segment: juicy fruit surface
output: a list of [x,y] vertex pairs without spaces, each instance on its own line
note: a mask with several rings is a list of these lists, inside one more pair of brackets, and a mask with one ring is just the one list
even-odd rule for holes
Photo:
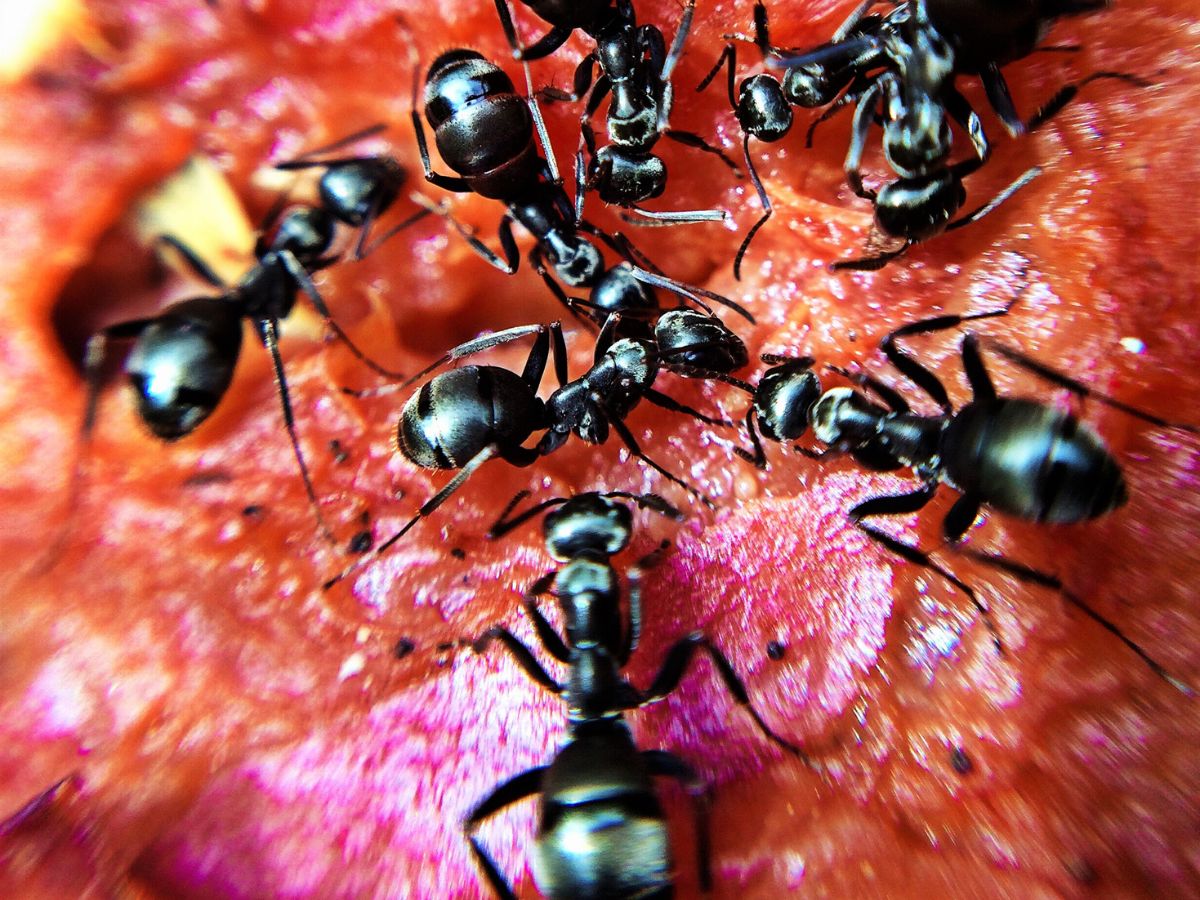
[[[66,510],[85,391],[75,361],[92,330],[159,309],[178,289],[129,238],[128,211],[194,153],[215,158],[256,222],[275,199],[259,170],[378,120],[392,124],[382,142],[428,195],[407,121],[415,45],[422,69],[441,49],[467,43],[496,61],[509,59],[491,3],[222,3],[92,3],[87,49],[67,44],[1,97],[0,411],[2,591],[0,622],[0,876],[7,895],[190,896],[477,896],[482,889],[458,823],[502,779],[549,760],[564,735],[563,709],[501,653],[479,659],[456,643],[503,621],[532,643],[519,596],[551,563],[532,524],[495,543],[482,537],[508,498],[525,487],[541,498],[588,489],[661,490],[689,512],[678,531],[642,513],[628,565],[669,537],[674,547],[644,580],[644,638],[628,672],[644,686],[673,639],[701,627],[726,651],[767,722],[820,760],[818,775],[766,744],[701,662],[672,699],[631,717],[640,746],[676,751],[712,782],[715,895],[770,897],[795,888],[832,895],[1196,895],[1200,715],[1111,636],[1050,592],[938,551],[991,609],[1007,651],[1000,657],[966,597],[870,543],[844,516],[858,500],[909,486],[902,476],[865,476],[846,458],[814,463],[772,445],[770,472],[755,473],[731,452],[736,433],[641,409],[629,423],[649,454],[714,497],[717,513],[691,504],[617,448],[569,446],[527,470],[495,462],[389,553],[327,593],[319,585],[348,562],[344,543],[364,526],[381,542],[446,480],[395,457],[390,441],[403,394],[358,400],[339,391],[377,381],[298,311],[283,346],[299,427],[338,548],[320,542],[286,442],[266,354],[247,341],[230,394],[201,430],[168,448],[145,433],[116,374],[107,386],[76,512]],[[826,262],[861,254],[871,214],[843,185],[847,116],[823,126],[811,151],[803,148],[804,113],[787,140],[751,151],[776,207],[734,283],[729,268],[741,235],[760,212],[752,188],[708,156],[662,142],[671,180],[657,209],[730,207],[739,230],[707,225],[637,232],[633,239],[672,276],[728,294],[756,314],[756,327],[727,316],[752,352],[796,353],[893,377],[875,348],[888,329],[925,316],[990,308],[1024,291],[1012,314],[978,329],[1129,402],[1177,419],[1197,419],[1196,225],[1181,187],[1200,183],[1190,3],[1121,3],[1105,12],[1057,24],[1049,40],[1080,52],[1037,54],[1006,69],[1019,110],[1029,112],[1067,80],[1101,69],[1139,74],[1152,88],[1099,81],[1035,136],[1013,143],[986,117],[997,155],[968,185],[973,207],[1035,163],[1046,173],[983,222],[923,245],[878,274],[830,274]],[[1041,528],[989,515],[970,542],[1052,572],[1185,680],[1199,682],[1197,441],[1090,403],[1082,410],[1125,466],[1132,500],[1113,515],[1081,526]],[[562,316],[535,275],[500,276],[438,223],[408,230],[361,263],[333,266],[317,280],[336,317],[378,360],[409,373],[478,332]],[[675,126],[716,140],[735,157],[740,136],[719,84],[693,95],[730,28],[750,28],[750,3],[702,3],[676,81]],[[775,44],[805,46],[825,40],[853,4],[778,2],[770,6]],[[528,896],[534,802],[485,826],[483,839]],[[735,392],[664,375],[658,386],[685,402],[739,420],[746,401]],[[952,333],[911,341],[960,404],[968,399]],[[685,805],[668,789],[682,892],[696,888]],[[535,82],[566,86],[586,44],[579,40],[533,69]],[[950,492],[897,531],[936,548]],[[489,200],[458,198],[455,213],[491,241],[501,209]],[[565,172],[578,110],[558,103],[546,112]],[[1052,388],[993,362],[1000,390],[1049,398]],[[639,1],[638,16],[673,33],[678,4]],[[587,336],[570,325],[572,375],[590,359]],[[486,360],[521,368],[520,348]],[[589,218],[620,225],[589,196]],[[38,563],[67,528],[52,562]],[[533,16],[516,13],[530,41]]]

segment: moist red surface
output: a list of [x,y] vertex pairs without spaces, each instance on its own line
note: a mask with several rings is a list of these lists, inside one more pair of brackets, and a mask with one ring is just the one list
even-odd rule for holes
[[[393,551],[330,593],[318,587],[347,557],[318,541],[282,428],[265,354],[250,344],[222,409],[191,437],[167,448],[143,432],[124,388],[106,389],[82,502],[57,565],[40,575],[29,568],[62,527],[84,391],[74,361],[82,335],[167,302],[144,247],[130,248],[125,213],[193,152],[216,159],[256,220],[274,197],[250,181],[254,170],[378,120],[393,123],[382,146],[420,171],[407,122],[412,76],[406,32],[426,65],[439,49],[466,43],[506,59],[492,4],[284,3],[94,3],[91,10],[112,48],[99,59],[67,47],[0,99],[0,372],[3,606],[0,610],[0,848],[5,895],[236,896],[477,896],[482,889],[457,823],[498,781],[549,758],[564,735],[562,709],[500,653],[484,658],[438,646],[504,621],[529,638],[520,592],[550,566],[532,525],[495,544],[481,538],[503,503],[522,487],[543,496],[593,488],[671,490],[613,448],[569,447],[526,471],[495,462]],[[729,435],[640,409],[629,421],[650,452],[718,500],[715,514],[693,505],[677,534],[646,517],[628,562],[669,535],[675,548],[645,582],[645,637],[630,674],[644,684],[675,637],[702,627],[726,650],[768,723],[822,759],[824,778],[767,746],[700,663],[675,697],[632,718],[639,743],[679,752],[715,785],[713,844],[717,896],[771,897],[791,888],[834,895],[1200,895],[1196,707],[1055,595],[940,553],[992,608],[1008,651],[1001,659],[965,598],[868,542],[844,517],[858,499],[904,486],[901,478],[864,476],[845,460],[816,464],[772,446],[770,472],[755,473],[733,455]],[[1036,162],[1047,172],[984,222],[923,246],[879,274],[829,274],[827,261],[859,253],[870,213],[842,184],[847,122],[830,123],[806,152],[801,132],[753,153],[778,211],[752,247],[740,285],[729,269],[740,236],[759,213],[752,189],[700,154],[663,145],[672,178],[662,208],[722,205],[737,211],[738,230],[701,225],[635,235],[669,274],[734,296],[759,318],[753,329],[732,318],[753,352],[801,352],[883,373],[878,338],[915,317],[988,308],[1027,288],[1013,315],[981,328],[1129,402],[1181,419],[1199,418],[1195,307],[1200,229],[1187,204],[1200,171],[1191,3],[1157,0],[1059,24],[1050,40],[1082,51],[1036,55],[1007,70],[1020,110],[1031,110],[1067,79],[1105,68],[1153,79],[1144,91],[1102,81],[1037,135],[1018,143],[997,137],[997,157],[969,187],[979,201]],[[1200,628],[1195,604],[1198,443],[1089,403],[1085,413],[1124,464],[1133,497],[1125,509],[1087,525],[1046,529],[989,516],[970,541],[1052,571],[1186,680],[1200,681]],[[477,332],[561,315],[531,273],[505,279],[433,225],[407,232],[362,263],[333,267],[317,279],[337,318],[381,360],[408,371]],[[374,383],[342,348],[297,335],[284,348],[301,431],[327,515],[347,541],[366,512],[380,541],[445,481],[394,456],[388,442],[399,399],[351,400],[338,387]],[[750,3],[702,3],[677,79],[675,126],[718,138],[734,154],[740,136],[720,90],[692,95],[730,27],[750,28]],[[776,43],[806,45],[826,38],[852,3],[778,3],[771,5]],[[533,803],[485,828],[485,840],[528,895]],[[963,401],[954,334],[913,342]],[[662,379],[672,395],[738,417],[744,401],[727,390]],[[455,212],[490,238],[501,209],[489,201],[458,198]],[[565,86],[584,45],[574,40],[534,75]],[[684,893],[695,888],[684,806],[672,800]],[[948,495],[902,528],[934,548]],[[1049,388],[996,363],[1001,389],[1050,396]],[[575,112],[558,106],[547,113],[565,164]],[[638,2],[639,16],[673,31],[677,3]],[[587,339],[571,337],[573,373],[587,366]],[[973,763],[967,775],[952,768],[954,746]],[[392,651],[402,637],[416,650],[400,662]],[[787,645],[782,661],[767,659],[770,640]],[[1126,336],[1145,342],[1141,356],[1121,348]],[[331,439],[350,454],[337,465]]]

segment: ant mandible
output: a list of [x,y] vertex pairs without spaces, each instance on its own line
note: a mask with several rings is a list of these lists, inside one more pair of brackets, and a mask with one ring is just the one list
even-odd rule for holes
[[[449,176],[433,171],[424,128],[415,98],[412,118],[426,180],[437,186],[454,192],[471,192],[506,203],[507,209],[498,230],[502,254],[493,252],[439,207],[429,208],[447,218],[480,256],[507,275],[516,272],[520,258],[512,231],[512,221],[518,221],[536,240],[529,253],[529,262],[558,300],[570,307],[565,291],[550,275],[546,264],[568,288],[589,288],[593,306],[605,313],[657,305],[641,286],[663,287],[707,310],[705,299],[725,305],[753,322],[753,318],[739,305],[715,293],[667,278],[626,240],[613,237],[572,214],[571,205],[559,181],[536,100],[520,98],[507,74],[474,50],[458,49],[441,54],[431,65],[427,76],[423,107],[442,158],[459,175]],[[593,236],[626,258],[621,264],[607,268],[598,246],[585,235]],[[534,137],[535,127],[547,154],[538,153]]]
[[[977,334],[967,333],[961,342],[962,365],[972,392],[972,401],[955,411],[939,378],[896,343],[902,337],[948,330],[967,322],[1006,315],[1020,296],[999,309],[963,315],[945,315],[904,325],[885,336],[880,346],[889,361],[943,410],[940,415],[918,415],[897,391],[873,377],[833,369],[858,383],[861,389],[835,387],[823,391],[811,358],[762,357],[771,367],[755,387],[740,385],[754,394],[746,421],[755,452],[737,451],[760,468],[767,462],[754,425],[771,441],[796,441],[811,427],[816,440],[835,451],[846,451],[865,468],[878,471],[911,468],[923,484],[911,493],[873,497],[854,506],[848,514],[857,527],[903,558],[938,572],[966,593],[983,617],[999,650],[1000,644],[988,612],[970,587],[918,549],[866,523],[870,517],[916,513],[932,500],[940,483],[961,494],[942,522],[945,541],[960,542],[984,506],[1036,523],[1077,523],[1097,517],[1121,507],[1128,497],[1123,471],[1100,437],[1071,413],[1037,400],[999,396],[988,373]],[[1151,424],[1198,434],[1200,428],[1159,418],[1097,391],[1001,343],[987,345],[1013,363],[1077,395],[1104,403]],[[1022,578],[1054,589],[1121,640],[1166,681],[1187,694],[1192,692],[1110,622],[1065,588],[1056,577],[990,554],[968,554]]]
[[[655,25],[638,25],[632,3],[627,0],[607,0],[570,4],[540,0],[523,1],[554,28],[527,49],[521,47],[506,0],[495,0],[502,26],[516,58],[525,61],[540,59],[556,51],[575,29],[580,29],[596,43],[576,67],[571,94],[547,87],[540,93],[548,99],[572,102],[588,97],[580,120],[581,144],[576,156],[577,219],[581,218],[585,193],[594,189],[605,203],[620,205],[653,224],[722,221],[728,217],[722,209],[661,212],[644,210],[637,204],[663,195],[668,175],[664,162],[651,151],[662,135],[680,144],[712,154],[736,172],[736,164],[698,135],[668,127],[672,101],[671,75],[682,54],[694,13],[695,0],[688,0],[669,51],[661,30]],[[605,98],[611,96],[606,122],[609,143],[598,149],[590,121]],[[585,145],[590,158],[584,175],[583,154]],[[600,74],[593,84],[594,67],[599,66]]]
[[[624,421],[642,400],[716,426],[730,423],[708,417],[653,388],[658,373],[664,369],[695,378],[721,377],[746,363],[745,346],[715,318],[689,310],[676,310],[660,318],[655,327],[656,340],[622,336],[621,315],[610,316],[597,338],[593,366],[576,380],[568,380],[566,346],[560,324],[522,326],[482,336],[453,348],[408,382],[369,393],[382,393],[404,388],[446,364],[531,335],[537,335],[521,374],[500,367],[468,365],[435,375],[410,398],[401,411],[395,437],[396,447],[408,460],[423,468],[460,470],[403,527],[373,551],[324,583],[325,590],[390,548],[421,520],[430,515],[461,487],[481,465],[496,456],[522,468],[561,448],[573,434],[589,444],[605,444],[613,430],[633,456],[711,507],[711,501],[697,489],[646,455]],[[559,386],[545,402],[535,395],[551,356]],[[543,432],[536,445],[527,448],[524,444],[537,431]]]
[[[497,640],[536,683],[563,698],[567,706],[570,734],[549,765],[532,768],[499,785],[470,812],[463,823],[474,856],[494,892],[501,898],[514,898],[514,891],[475,833],[484,820],[535,793],[541,797],[541,814],[532,867],[539,890],[550,898],[667,896],[674,885],[666,819],[652,784],[655,776],[677,779],[691,796],[697,827],[697,862],[702,890],[711,889],[707,820],[708,790],[691,766],[667,750],[638,751],[623,715],[665,698],[677,688],[697,651],[706,651],[728,691],[767,739],[812,766],[805,753],[770,729],[751,704],[744,684],[720,649],[699,630],[675,642],[648,690],[639,690],[621,674],[638,645],[642,618],[640,583],[642,570],[658,558],[665,544],[629,570],[628,621],[622,622],[620,579],[610,559],[630,544],[633,512],[624,500],[676,519],[679,512],[657,496],[610,492],[547,500],[510,519],[505,518],[526,494],[519,494],[491,530],[501,535],[544,512],[543,529],[547,551],[561,566],[537,580],[525,596],[525,608],[545,651],[569,670],[562,684],[550,677],[530,648],[505,627],[490,628],[473,646],[481,654]],[[565,637],[556,631],[538,608],[538,598],[549,592],[559,601]]]

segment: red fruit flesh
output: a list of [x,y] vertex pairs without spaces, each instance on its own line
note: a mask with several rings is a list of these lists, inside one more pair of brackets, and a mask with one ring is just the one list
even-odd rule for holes
[[[816,463],[771,445],[769,472],[755,472],[732,453],[734,434],[642,408],[629,421],[647,452],[716,500],[710,513],[612,445],[571,445],[527,470],[494,462],[390,552],[327,593],[319,585],[349,561],[342,549],[367,515],[379,543],[447,480],[396,457],[389,441],[404,395],[358,400],[338,390],[377,383],[343,348],[296,329],[283,346],[300,432],[338,548],[320,542],[288,447],[265,353],[248,341],[230,396],[193,436],[167,447],[147,435],[116,377],[105,390],[78,511],[66,509],[85,391],[75,362],[86,334],[169,301],[149,248],[131,245],[127,212],[194,152],[216,160],[256,221],[275,199],[256,171],[379,120],[392,125],[376,147],[395,154],[429,197],[407,122],[415,45],[425,66],[440,49],[468,43],[496,61],[509,59],[491,2],[466,4],[97,2],[88,7],[103,44],[64,47],[0,97],[0,422],[0,550],[9,561],[0,585],[0,880],[5,896],[478,896],[485,890],[461,834],[462,817],[501,780],[549,760],[564,736],[564,709],[500,652],[481,658],[453,643],[503,621],[532,642],[518,599],[552,565],[532,524],[495,543],[482,536],[511,495],[527,487],[537,499],[586,489],[661,490],[689,514],[678,531],[643,513],[625,567],[668,537],[674,547],[644,581],[644,638],[628,672],[645,686],[673,640],[700,627],[727,653],[767,723],[820,760],[818,775],[766,743],[701,662],[669,701],[630,717],[640,746],[676,751],[714,785],[713,860],[716,896],[775,897],[794,889],[836,896],[1200,895],[1196,705],[1056,594],[940,550],[937,555],[990,607],[1007,652],[998,657],[975,609],[946,582],[890,555],[850,525],[844,513],[862,498],[912,487],[907,476],[866,476],[846,458]],[[1023,292],[1012,314],[977,328],[1128,402],[1177,420],[1200,420],[1195,313],[1199,227],[1187,204],[1200,176],[1192,4],[1157,0],[1058,23],[1049,40],[1081,51],[1036,54],[1005,69],[1020,111],[1030,111],[1067,81],[1101,69],[1139,74],[1152,88],[1101,80],[1034,136],[1014,142],[988,117],[996,158],[968,184],[974,206],[1036,163],[1046,172],[983,222],[926,243],[878,274],[830,274],[827,262],[862,254],[871,213],[843,184],[848,117],[827,124],[804,150],[805,114],[783,142],[751,149],[777,212],[750,248],[740,285],[729,270],[740,237],[760,213],[752,187],[703,154],[662,142],[671,182],[657,209],[731,207],[738,223],[636,231],[635,241],[672,276],[725,293],[754,312],[755,327],[725,315],[752,352],[795,353],[892,377],[876,347],[886,331],[924,316],[990,309]],[[1053,529],[988,515],[970,543],[1053,572],[1184,681],[1200,684],[1200,614],[1195,607],[1198,442],[1089,401],[1082,410],[1125,467],[1131,502],[1096,522]],[[361,263],[337,264],[316,279],[339,322],[383,363],[410,372],[479,332],[563,315],[527,265],[512,279],[493,271],[438,222],[406,231]],[[751,4],[702,2],[676,80],[673,126],[714,139],[735,156],[740,137],[720,84],[694,95],[729,29],[750,29]],[[805,46],[827,39],[853,2],[778,2],[770,6],[775,44]],[[529,897],[534,802],[482,829],[498,861]],[[910,341],[961,404],[968,398],[953,332]],[[663,376],[659,387],[683,401],[739,419],[746,400],[735,390]],[[669,789],[682,895],[697,888],[685,804]],[[934,549],[951,491],[895,531]],[[566,86],[587,43],[578,39],[534,69],[535,81]],[[494,245],[497,203],[458,197],[454,212]],[[578,110],[558,103],[545,111],[565,173]],[[989,357],[1001,391],[1050,398],[1054,389]],[[637,15],[673,34],[679,4],[646,0]],[[569,322],[572,374],[587,367],[590,341]],[[620,223],[591,196],[588,216],[609,228]],[[486,358],[520,367],[525,344]],[[540,31],[524,8],[516,13],[527,40]],[[40,564],[70,519],[51,566]]]

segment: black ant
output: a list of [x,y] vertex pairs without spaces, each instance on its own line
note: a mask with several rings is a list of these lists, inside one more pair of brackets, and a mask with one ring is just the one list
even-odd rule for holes
[[[850,146],[844,163],[848,184],[857,195],[872,202],[878,233],[901,242],[898,247],[863,258],[834,262],[832,269],[876,270],[907,252],[916,243],[967,226],[987,215],[1042,173],[1040,167],[1032,166],[985,204],[955,219],[967,199],[963,180],[983,166],[993,152],[978,114],[954,85],[958,74],[979,74],[992,107],[1013,137],[1036,129],[1057,114],[1091,81],[1116,78],[1143,88],[1149,84],[1133,75],[1101,71],[1062,88],[1026,122],[1019,119],[998,66],[1032,52],[1051,18],[1099,6],[1090,0],[1063,4],[965,4],[940,0],[907,0],[883,17],[863,15],[873,2],[861,3],[830,42],[810,52],[793,56],[768,46],[764,24],[754,40],[771,57],[767,64],[787,69],[807,86],[801,93],[815,106],[825,104],[845,89],[845,93],[809,129],[809,147],[816,126],[845,106],[855,104]],[[876,191],[864,187],[860,169],[870,126],[878,117],[882,119],[884,155],[898,178]],[[955,163],[948,162],[953,146],[950,119],[967,133],[974,155]]]
[[[938,572],[966,593],[980,612],[1000,649],[990,614],[967,585],[920,550],[869,525],[865,520],[876,516],[910,514],[928,505],[942,482],[962,494],[942,520],[945,541],[960,542],[985,506],[1035,523],[1079,523],[1118,509],[1128,500],[1123,471],[1100,437],[1072,414],[1041,401],[999,396],[987,371],[977,334],[967,332],[961,343],[962,365],[972,392],[972,401],[955,411],[939,378],[896,343],[902,337],[948,330],[964,322],[1006,315],[1019,297],[999,309],[964,315],[945,315],[904,325],[885,336],[880,346],[889,361],[943,410],[939,415],[918,415],[897,391],[871,376],[833,370],[857,382],[863,390],[837,386],[823,391],[811,358],[762,357],[771,366],[752,390],[754,399],[746,421],[755,452],[737,451],[760,468],[767,463],[754,423],[766,438],[777,441],[797,440],[811,427],[815,439],[835,451],[846,451],[865,468],[884,472],[910,467],[923,484],[911,493],[873,497],[854,506],[848,514],[854,523],[871,537],[908,560]],[[1154,425],[1200,434],[1200,428],[1166,421],[1101,393],[1001,343],[988,344],[1008,360],[1083,398],[1094,399]],[[1112,624],[1066,590],[1058,579],[995,555],[960,551],[1021,578],[1059,590],[1065,598],[1119,638],[1165,680],[1186,693],[1192,693]],[[800,450],[817,458],[825,453]]]
[[[198,276],[222,292],[218,295],[195,297],[173,303],[156,316],[119,323],[95,333],[87,342],[84,369],[88,392],[81,439],[86,446],[94,428],[102,376],[110,341],[134,341],[123,366],[136,392],[139,415],[151,431],[164,441],[175,441],[193,432],[216,408],[229,388],[241,347],[244,321],[250,321],[272,360],[284,421],[306,492],[322,533],[331,540],[300,446],[279,346],[279,323],[290,314],[299,292],[304,292],[328,328],[367,366],[388,377],[402,377],[376,364],[361,351],[333,319],[311,276],[338,261],[330,252],[338,222],[366,229],[396,196],[404,172],[387,156],[315,161],[311,157],[377,132],[381,126],[373,126],[279,168],[323,167],[320,206],[295,206],[284,212],[282,197],[264,218],[254,250],[256,264],[234,285],[229,285],[187,245],[170,234],[158,240],[175,249]],[[402,228],[428,214],[422,209],[395,229]]]
[[[591,289],[591,306],[600,311],[599,322],[609,312],[658,305],[643,286],[666,288],[708,310],[702,297],[727,306],[752,321],[752,317],[736,303],[709,291],[684,285],[664,276],[625,240],[612,237],[572,214],[571,205],[559,181],[552,154],[539,155],[533,135],[536,127],[546,148],[545,129],[535,100],[520,98],[507,74],[475,51],[459,48],[440,55],[429,68],[424,95],[424,110],[442,158],[459,176],[448,176],[432,170],[425,132],[415,100],[412,118],[427,181],[454,192],[471,192],[506,203],[508,209],[498,228],[502,255],[496,254],[437,206],[428,209],[446,217],[479,255],[508,275],[518,270],[519,255],[512,231],[512,221],[520,222],[536,240],[528,255],[530,263],[559,301],[570,307],[565,291],[550,275],[546,263],[567,287]],[[625,257],[625,261],[607,269],[600,250],[586,235],[592,235]],[[635,259],[655,271],[634,264]]]
[[[637,204],[663,195],[668,173],[664,162],[651,151],[663,135],[678,143],[715,155],[736,172],[734,163],[696,134],[667,127],[672,104],[671,75],[682,53],[694,14],[695,0],[688,0],[669,51],[661,30],[653,25],[638,25],[631,0],[600,0],[571,4],[525,0],[525,4],[555,27],[529,48],[521,48],[506,0],[495,0],[501,23],[516,58],[526,61],[544,58],[559,48],[576,28],[591,36],[596,46],[581,60],[575,71],[571,94],[548,88],[540,93],[548,99],[572,102],[588,96],[581,120],[581,146],[576,158],[577,219],[581,219],[585,192],[594,189],[605,203],[619,205],[656,224],[725,220],[727,214],[721,210],[657,212],[641,209]],[[589,122],[605,98],[612,95],[606,121],[609,144],[598,148]],[[585,177],[583,169],[583,147],[590,153]],[[601,73],[593,85],[593,70],[598,65]]]
[[[526,494],[518,495],[491,531],[499,535],[546,511],[543,526],[547,551],[561,566],[537,580],[526,595],[525,608],[545,651],[569,669],[562,684],[550,677],[530,648],[503,626],[490,629],[473,646],[481,654],[498,640],[537,684],[562,697],[568,708],[570,736],[549,765],[532,768],[499,785],[470,812],[463,823],[473,854],[493,891],[501,898],[514,898],[514,891],[475,833],[483,822],[505,808],[537,793],[541,799],[540,824],[534,850],[533,872],[540,892],[551,898],[670,896],[674,882],[666,821],[653,786],[653,776],[676,778],[691,796],[697,827],[697,859],[701,889],[711,889],[707,822],[708,790],[691,765],[663,750],[638,751],[623,714],[661,700],[677,688],[697,650],[706,652],[731,695],[767,739],[808,763],[805,753],[772,731],[753,708],[744,685],[723,653],[699,630],[674,643],[648,690],[639,690],[621,674],[639,643],[641,617],[640,574],[666,546],[644,558],[628,572],[628,620],[622,622],[620,578],[610,559],[630,544],[633,513],[624,499],[676,519],[680,514],[657,496],[610,492],[547,500],[506,521],[505,517]],[[538,608],[538,598],[549,592],[559,601],[565,637],[559,634]]]
[[[621,336],[621,315],[610,316],[597,338],[593,366],[576,380],[568,380],[566,347],[560,323],[521,326],[483,336],[455,347],[405,384],[358,394],[381,393],[409,385],[446,364],[530,335],[537,335],[521,374],[500,367],[467,365],[436,375],[411,396],[401,411],[394,444],[407,459],[422,468],[460,470],[401,529],[373,550],[372,557],[381,555],[458,490],[479,467],[496,456],[522,468],[561,448],[573,434],[589,444],[604,444],[614,430],[631,454],[711,507],[710,499],[646,455],[624,421],[642,399],[713,425],[730,424],[707,416],[654,389],[653,384],[662,369],[697,378],[727,377],[727,372],[746,363],[745,345],[716,319],[685,308],[663,315],[654,326],[660,341]],[[559,386],[545,402],[536,394],[551,355]],[[327,589],[365,563],[364,558],[324,583]],[[533,447],[523,445],[537,431],[544,433]]]
[[[852,76],[842,66],[835,81],[832,70],[821,82],[812,77],[809,69],[801,67],[790,68],[781,79],[762,72],[742,80],[735,91],[736,49],[734,39],[754,44],[766,55],[777,51],[770,45],[766,6],[759,0],[754,5],[754,38],[739,34],[726,35],[728,42],[712,68],[697,87],[697,91],[704,91],[716,77],[723,66],[727,67],[727,88],[728,100],[743,133],[743,154],[749,174],[764,211],[743,240],[734,258],[733,270],[735,279],[740,280],[742,261],[753,239],[773,214],[773,207],[754,166],[749,150],[749,142],[752,137],[765,143],[777,142],[790,132],[793,122],[792,106],[812,108],[828,103],[851,82]],[[857,31],[865,33],[879,24],[879,16],[873,16],[854,23]]]

